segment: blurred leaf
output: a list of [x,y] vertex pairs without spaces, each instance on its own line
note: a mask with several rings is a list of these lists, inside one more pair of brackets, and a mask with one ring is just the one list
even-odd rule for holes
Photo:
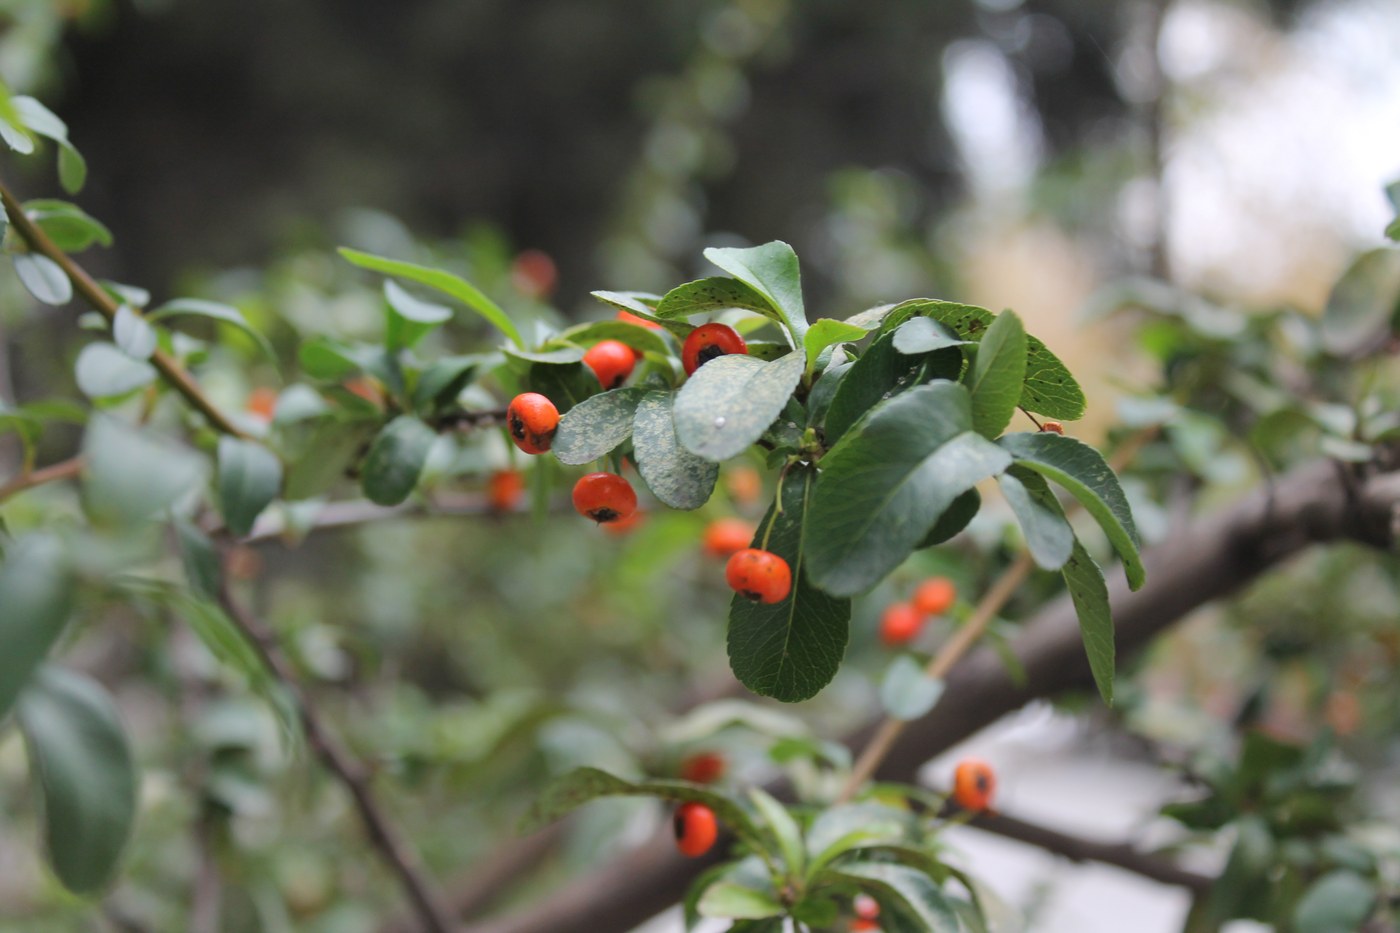
[[1008,309],[995,317],[979,344],[968,382],[971,399],[973,428],[986,437],[995,439],[1008,425],[1019,402],[1026,373],[1027,345],[1025,332],[1019,318]]
[[75,363],[74,374],[79,389],[90,398],[108,398],[124,395],[151,384],[159,377],[156,368],[143,360],[135,359],[111,343],[99,342],[87,345],[80,353]]
[[7,548],[0,569],[0,643],[5,647],[0,653],[0,722],[5,719],[15,701],[62,632],[75,604],[75,579],[68,558],[59,540],[45,535],[35,534],[23,537]]
[[719,474],[718,465],[695,455],[681,446],[676,434],[672,410],[675,392],[651,390],[645,392],[637,406],[632,431],[633,450],[638,470],[648,487],[657,498],[671,508],[686,510],[699,508],[709,500]]
[[541,350],[517,349],[510,347],[501,348],[507,357],[527,363],[564,366],[578,363],[583,359],[585,352],[583,348],[570,345]]
[[1293,933],[1337,933],[1362,929],[1364,921],[1370,916],[1378,895],[1375,884],[1350,871],[1334,871],[1320,878],[1310,886],[1293,911]]
[[899,353],[907,355],[919,355],[950,347],[969,345],[970,341],[961,340],[945,327],[929,317],[915,317],[906,321],[895,330],[892,340],[893,346]]
[[693,743],[710,737],[721,730],[734,725],[742,725],[755,732],[772,736],[804,736],[808,730],[801,720],[779,710],[753,702],[735,699],[726,699],[703,704],[666,726],[662,735],[669,741],[676,743]]
[[203,531],[186,519],[176,516],[173,521],[177,536],[180,555],[188,584],[193,592],[209,600],[217,600],[219,596],[222,571],[220,560],[212,541]]
[[0,136],[9,148],[22,155],[32,154],[35,150],[35,142],[24,127],[23,119],[14,105],[14,101],[2,84],[0,84]]
[[1075,541],[1073,529],[1065,519],[1062,509],[1042,476],[1023,467],[1013,465],[997,479],[1003,495],[1020,525],[1026,540],[1027,548],[1040,568],[1051,571],[1060,569],[1070,557]]
[[1212,886],[1207,899],[1206,913],[1216,925],[1233,918],[1268,919],[1275,887],[1269,876],[1277,855],[1275,842],[1262,817],[1257,815],[1248,815],[1238,820],[1236,841],[1217,883]]
[[25,212],[49,237],[59,249],[69,253],[83,251],[95,243],[110,247],[114,240],[108,228],[76,205],[61,200],[35,199],[27,202],[23,205]]
[[42,793],[46,845],[52,869],[66,888],[80,895],[94,895],[108,884],[129,838],[136,813],[138,782],[135,766],[116,709],[109,695],[99,684],[82,674],[52,666],[43,666],[19,698],[17,716]]
[[273,453],[260,444],[223,435],[218,444],[218,487],[220,506],[230,533],[242,537],[250,532],[257,517],[276,497],[281,489],[282,465]]
[[151,325],[129,306],[121,305],[118,309],[113,322],[113,337],[116,344],[121,350],[133,359],[142,361],[150,359],[157,347],[157,334]]
[[704,250],[704,257],[718,267],[753,288],[765,298],[784,323],[795,345],[803,342],[808,325],[805,315],[797,256],[789,245],[781,241],[773,241],[753,248],[708,248]]
[[1004,470],[1011,462],[1010,455],[971,430],[970,397],[962,384],[939,381],[910,390],[880,404],[822,458],[822,473],[812,499],[807,552],[814,584],[836,595],[852,595],[874,586],[909,555],[953,501],[977,483]]
[[516,347],[524,348],[526,345],[518,330],[503,310],[473,285],[454,275],[443,271],[381,257],[342,247],[338,251],[343,258],[359,267],[411,280],[443,292],[459,300],[504,333]]
[[736,677],[753,692],[791,703],[814,697],[836,674],[846,647],[851,609],[850,601],[832,596],[815,588],[809,578],[806,549],[811,547],[813,534],[804,536],[816,477],[815,468],[794,467],[782,481],[782,511],[775,516],[772,506],[756,533],[752,546],[760,548],[767,533],[767,549],[786,560],[792,572],[792,593],[776,604],[761,604],[736,594],[731,601],[727,641],[730,664]]
[[673,414],[677,438],[686,449],[705,459],[717,462],[736,456],[758,440],[784,409],[803,375],[806,357],[800,352],[794,351],[773,362],[762,362],[745,355],[725,355],[712,360],[699,368],[682,387],[675,400]]
[[728,881],[718,881],[705,889],[696,906],[699,916],[738,919],[759,919],[779,916],[785,913],[783,906],[771,891],[760,891]]
[[860,862],[824,872],[822,876],[853,883],[877,896],[882,901],[892,901],[908,910],[922,925],[926,933],[959,933],[960,925],[947,900],[933,881],[926,874],[904,865]]
[[1363,254],[1354,261],[1334,286],[1320,319],[1323,346],[1332,354],[1345,355],[1359,350],[1390,328],[1394,329],[1393,319],[1400,311],[1400,249],[1376,249]]
[[627,440],[633,432],[633,421],[639,402],[647,391],[640,388],[630,387],[603,392],[581,401],[562,416],[550,448],[560,462],[569,465],[580,465],[601,458]]
[[169,318],[187,316],[201,317],[233,326],[249,336],[270,360],[277,361],[276,352],[266,337],[253,327],[238,309],[229,305],[195,298],[178,298],[167,302],[146,315],[146,320],[152,322]]
[[386,328],[387,342],[391,347],[413,347],[429,332],[452,318],[452,312],[449,308],[422,300],[408,292],[391,279],[386,279],[383,284],[383,291],[389,310]]
[[458,395],[475,376],[486,359],[478,354],[446,357],[435,360],[422,371],[414,388],[412,401],[415,409],[425,414],[431,414],[438,408],[452,404]]
[[203,458],[159,435],[129,426],[109,416],[92,418],[84,438],[84,502],[93,520],[124,525],[147,520],[176,501],[201,482],[206,467]]
[[807,833],[807,847],[810,859],[809,873],[815,874],[845,854],[864,848],[904,841],[909,834],[913,821],[910,813],[883,804],[871,802],[860,802],[834,806],[821,812],[813,821]]
[[921,718],[931,710],[943,693],[944,684],[941,679],[928,677],[923,665],[907,654],[901,654],[890,664],[880,685],[880,697],[882,705],[888,715],[895,719],[909,721]]
[[35,253],[17,253],[12,256],[15,270],[21,282],[34,298],[43,303],[56,306],[65,305],[73,296],[72,285],[66,274],[60,266],[46,256]]
[[373,441],[361,467],[361,486],[367,498],[379,505],[392,506],[404,501],[416,486],[430,449],[437,440],[437,433],[420,419],[409,415],[401,415],[384,427]]
[[1109,706],[1113,705],[1115,664],[1114,631],[1107,589],[1101,568],[1075,538],[1071,555],[1061,570],[1077,614],[1084,646],[1097,687],[1105,703]]
[[86,178],[86,163],[69,140],[67,125],[50,110],[33,97],[17,96],[10,99],[14,110],[28,130],[52,140],[58,145],[58,171],[61,184],[68,193],[74,194],[81,190]]
[[805,868],[805,852],[800,828],[785,806],[759,787],[749,789],[749,796],[759,816],[772,832],[789,878],[801,878]]

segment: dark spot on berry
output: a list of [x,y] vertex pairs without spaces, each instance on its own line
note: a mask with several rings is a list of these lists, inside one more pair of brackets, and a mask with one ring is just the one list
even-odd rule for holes
[[685,835],[685,822],[682,811],[677,811],[673,818],[673,828],[674,836],[677,841],[681,841]]
[[739,594],[752,601],[757,601],[761,600],[762,596],[760,592],[752,590],[741,590]]
[[975,779],[976,786],[979,792],[985,793],[989,790],[987,775],[979,773]]
[[710,345],[700,350],[697,354],[697,367],[721,356],[726,355],[723,349],[716,345]]
[[512,412],[509,417],[509,430],[512,436],[518,440],[524,440],[526,435],[524,422],[519,415]]
[[592,519],[599,523],[607,523],[615,521],[620,517],[620,513],[610,508],[603,507],[592,510],[588,513]]

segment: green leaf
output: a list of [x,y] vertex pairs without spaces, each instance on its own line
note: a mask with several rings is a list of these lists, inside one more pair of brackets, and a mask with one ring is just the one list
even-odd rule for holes
[[705,889],[696,906],[698,914],[705,917],[740,919],[760,919],[779,916],[785,913],[784,907],[771,892],[760,891],[728,881],[718,881]]
[[79,389],[90,398],[108,398],[124,395],[149,385],[157,379],[158,374],[154,367],[143,360],[135,359],[111,343],[99,342],[84,347],[75,363],[75,379]]
[[338,251],[343,258],[359,267],[411,280],[443,292],[459,300],[504,333],[516,347],[523,348],[527,345],[514,324],[500,307],[474,286],[451,273],[405,262],[389,259],[342,247]]
[[580,402],[561,417],[551,449],[561,463],[568,465],[585,464],[604,456],[626,441],[632,433],[634,415],[646,390],[640,388],[630,387],[600,393]]
[[298,350],[298,361],[304,373],[314,379],[337,382],[364,372],[379,369],[382,353],[379,348],[367,345],[351,345],[325,337],[317,337],[303,343]]
[[88,895],[98,893],[111,879],[130,835],[137,807],[137,774],[113,700],[99,684],[84,675],[52,666],[42,667],[18,700],[17,717],[42,794],[46,845],[51,866],[61,883],[73,893]]
[[585,350],[581,347],[569,345],[547,349],[533,350],[504,347],[503,351],[506,357],[529,364],[538,364],[564,366],[575,364],[581,362],[585,354]]
[[606,340],[618,340],[638,352],[660,358],[668,357],[671,352],[665,339],[656,331],[623,321],[607,320],[582,324],[569,328],[557,335],[557,339],[580,345],[591,345]]
[[83,498],[91,518],[96,522],[129,525],[149,519],[172,504],[203,481],[205,470],[204,458],[166,438],[150,431],[134,428],[106,415],[92,418],[84,437],[83,458],[86,464],[83,475]]
[[75,579],[66,554],[57,539],[43,535],[31,535],[22,538],[6,549],[4,562],[0,566],[0,641],[5,647],[0,653],[0,721],[7,716],[15,700],[61,634],[75,604]]
[[757,290],[780,316],[786,325],[795,345],[804,340],[807,326],[801,289],[798,259],[791,247],[782,241],[773,241],[753,248],[709,248],[703,251],[705,258],[724,271]]
[[[22,119],[13,106],[13,99],[6,95],[0,97],[0,136],[9,148],[22,155],[32,154],[35,150],[34,140],[25,129]],[[0,89],[2,95],[4,89]]]
[[917,355],[951,347],[969,345],[970,341],[961,340],[941,324],[929,317],[914,317],[904,322],[894,331],[893,346],[899,352],[906,355]]
[[1085,649],[1096,684],[1105,703],[1109,706],[1113,705],[1115,666],[1114,631],[1107,590],[1102,571],[1094,560],[1076,539],[1070,556],[1061,571],[1076,611]]
[[220,438],[218,449],[218,487],[220,507],[229,531],[238,536],[245,536],[250,532],[257,517],[278,495],[282,478],[282,466],[277,457],[265,447],[255,442],[225,436]]
[[620,310],[625,310],[643,319],[659,325],[668,332],[682,340],[695,328],[685,321],[663,319],[656,316],[655,310],[661,299],[658,295],[642,292],[618,292],[600,290],[589,293],[600,301]]
[[1140,541],[1129,505],[1116,476],[1098,451],[1077,439],[1049,432],[1008,434],[996,442],[1014,457],[1019,464],[1041,474],[1069,491],[1098,522],[1123,561],[1126,578],[1134,591],[1140,588],[1145,580],[1145,572],[1139,554]]
[[911,721],[921,718],[931,710],[943,693],[944,684],[941,679],[928,677],[923,665],[906,654],[901,654],[891,663],[881,683],[880,692],[881,703],[888,715],[897,720]]
[[868,329],[857,325],[829,318],[823,318],[814,323],[803,338],[807,359],[807,366],[809,370],[815,365],[818,357],[825,348],[837,343],[858,341],[864,337]]
[[998,480],[1003,495],[1016,517],[1025,536],[1027,547],[1038,566],[1046,570],[1059,570],[1071,556],[1075,541],[1074,531],[1065,519],[1062,509],[1042,476],[1023,467],[1013,465]]
[[759,548],[770,524],[767,549],[786,560],[793,574],[793,591],[787,599],[775,604],[763,604],[735,595],[731,604],[727,641],[730,663],[736,677],[754,693],[792,703],[814,697],[836,674],[847,643],[851,605],[848,599],[836,598],[815,588],[811,583],[804,546],[811,547],[811,536],[804,536],[816,476],[814,469],[798,466],[789,471],[782,484],[782,511],[776,517],[771,507],[752,543]]
[[1011,420],[1021,396],[1026,373],[1027,355],[1026,335],[1019,318],[1009,309],[996,316],[979,344],[968,382],[972,400],[973,428],[986,437],[994,438],[1001,434]]
[[601,386],[593,371],[581,363],[561,365],[539,363],[530,368],[527,381],[531,390],[544,395],[553,403],[561,414],[565,414],[576,405],[601,391]]
[[676,434],[683,446],[696,455],[717,462],[736,456],[758,440],[783,410],[802,377],[806,365],[803,353],[794,351],[775,361],[764,362],[739,354],[721,356],[700,367],[687,381],[676,397],[674,411]]
[[888,333],[874,339],[863,354],[851,366],[836,388],[823,421],[823,435],[828,446],[835,445],[852,426],[883,400],[907,390],[924,381],[931,373],[950,379],[956,379],[962,367],[961,350],[945,349],[923,357],[906,356],[894,348],[894,336]]
[[178,298],[165,303],[145,316],[146,320],[151,322],[176,317],[193,316],[206,318],[233,326],[249,336],[270,360],[276,360],[276,353],[268,339],[251,325],[237,308],[226,304],[194,298]]
[[147,361],[154,353],[158,342],[157,334],[151,325],[129,306],[120,305],[113,322],[113,338],[118,347],[133,360]]
[[430,414],[440,407],[452,404],[458,395],[471,381],[486,359],[479,355],[461,355],[441,358],[428,365],[420,374],[413,390],[413,405],[418,411]]
[[651,492],[662,502],[672,508],[686,510],[699,508],[709,500],[719,474],[718,465],[695,455],[681,446],[676,435],[672,409],[676,393],[669,391],[648,390],[637,406],[632,432],[632,443],[638,470]]
[[176,516],[172,523],[176,532],[180,557],[187,581],[192,591],[209,600],[218,600],[220,593],[222,568],[219,556],[211,539],[200,529],[186,518]]
[[776,842],[789,878],[801,878],[805,868],[805,851],[800,828],[785,806],[761,788],[754,787],[749,790],[749,795],[759,815],[772,832]]
[[60,200],[38,199],[26,202],[23,206],[26,215],[44,231],[58,248],[70,253],[84,250],[95,243],[110,247],[114,240],[108,228],[76,205]]
[[824,811],[814,819],[807,833],[807,847],[810,859],[809,874],[814,874],[827,866],[843,855],[862,848],[898,843],[905,840],[914,824],[910,813],[882,804],[868,801],[834,806]]
[[862,862],[843,866],[839,869],[828,871],[824,875],[855,884],[877,896],[881,901],[890,900],[904,907],[920,922],[927,933],[960,933],[960,923],[947,900],[929,876],[913,868],[898,864]]
[[77,194],[83,187],[87,177],[87,166],[84,158],[72,144],[60,144],[58,155],[58,171],[60,183],[64,190],[70,194]]
[[1374,884],[1354,872],[1343,870],[1328,873],[1313,883],[1298,902],[1293,913],[1293,933],[1339,933],[1343,931],[1360,930],[1374,907],[1378,893]]
[[389,311],[386,324],[386,342],[392,347],[413,347],[429,332],[452,318],[452,310],[446,307],[422,300],[411,294],[391,279],[386,279],[383,284],[384,295]]
[[66,304],[73,297],[72,285],[66,274],[60,266],[46,256],[34,253],[19,253],[12,256],[15,270],[21,282],[35,299],[48,305],[59,306]]
[[58,146],[58,166],[60,181],[66,191],[73,195],[80,190],[86,178],[86,164],[69,140],[67,126],[61,119],[36,99],[26,96],[18,96],[11,99],[11,103],[22,124],[34,133],[52,139]]
[[974,487],[966,491],[960,495],[944,510],[928,533],[915,548],[919,550],[939,545],[949,540],[964,530],[976,516],[981,507],[981,496]]
[[630,782],[596,768],[585,767],[576,769],[558,778],[548,786],[521,821],[520,833],[529,833],[562,818],[583,804],[602,797],[619,796],[645,796],[673,802],[697,802],[708,806],[729,831],[757,851],[767,851],[767,842],[747,812],[728,796],[710,788],[681,781],[652,781]]
[[813,496],[807,545],[813,583],[834,595],[852,595],[870,588],[901,563],[924,538],[953,501],[982,480],[1002,472],[1012,461],[1007,453],[971,430],[970,398],[962,384],[938,381],[911,390],[880,404],[821,459],[822,474]]
[[361,485],[366,497],[376,504],[390,506],[404,501],[416,486],[429,452],[438,437],[434,430],[418,418],[408,415],[400,415],[384,427],[373,441],[363,463],[361,473]]
[[1376,249],[1363,254],[1354,261],[1333,287],[1322,315],[1320,327],[1323,346],[1332,354],[1346,354],[1359,349],[1385,332],[1392,319],[1400,310],[1400,249]]
[[725,277],[711,277],[683,284],[670,290],[656,306],[654,314],[659,319],[684,320],[692,315],[732,309],[752,310],[781,321],[781,314],[765,294],[741,280]]

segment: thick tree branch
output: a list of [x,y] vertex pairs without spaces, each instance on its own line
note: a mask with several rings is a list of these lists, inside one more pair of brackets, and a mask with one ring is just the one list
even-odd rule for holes
[[281,649],[272,630],[234,598],[224,582],[220,591],[220,603],[234,623],[249,640],[269,670],[293,699],[308,744],[330,772],[348,791],[363,822],[371,842],[397,878],[413,906],[424,929],[433,933],[452,933],[458,926],[450,910],[431,884],[412,849],[380,805],[373,792],[368,769],[347,750],[326,726]]
[[[43,255],[58,265],[69,279],[77,292],[95,309],[111,321],[115,320],[119,305],[78,263],[52,241],[42,229],[27,216],[22,205],[4,184],[0,182],[0,198],[12,225],[33,251]],[[245,435],[205,394],[189,373],[179,362],[162,350],[157,349],[151,358],[151,362],[166,381],[209,421],[220,432],[238,437]]]
[[[1365,478],[1341,471],[1329,461],[1294,469],[1267,490],[1258,490],[1235,505],[1199,520],[1144,555],[1149,581],[1140,591],[1131,594],[1119,578],[1110,584],[1120,660],[1132,656],[1175,621],[1208,602],[1233,593],[1265,571],[1314,543],[1348,539],[1386,547],[1394,546],[1400,494],[1400,475],[1382,474]],[[1094,687],[1071,603],[1062,596],[1035,616],[1011,646],[1025,670],[1024,683],[1012,678],[996,654],[986,647],[968,656],[947,678],[945,694],[929,715],[907,728],[875,775],[881,780],[912,781],[924,762],[1032,699]],[[681,859],[664,832],[640,848],[569,884],[554,896],[514,915],[469,927],[467,933],[623,933],[679,900],[702,865]],[[862,747],[880,723],[873,722],[847,742]]]

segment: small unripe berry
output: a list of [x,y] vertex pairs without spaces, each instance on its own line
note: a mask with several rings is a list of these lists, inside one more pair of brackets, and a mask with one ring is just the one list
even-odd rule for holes
[[730,354],[747,354],[747,344],[733,328],[721,323],[710,323],[698,327],[687,336],[682,348],[682,363],[687,375],[693,374],[700,366],[717,357]]
[[673,820],[673,827],[677,847],[682,854],[692,858],[702,856],[712,848],[718,837],[718,823],[714,811],[703,804],[692,802],[683,803],[676,811]]
[[727,558],[736,552],[748,547],[754,536],[755,528],[751,523],[737,518],[723,518],[710,522],[703,535],[703,546],[706,553],[719,558]]
[[637,496],[630,483],[620,475],[603,472],[596,472],[581,477],[574,486],[572,498],[575,509],[581,514],[601,524],[615,522],[630,517],[637,509]]
[[1064,429],[1062,423],[1057,421],[1050,420],[1044,422],[1039,430],[1046,432],[1064,435]]
[[723,776],[726,770],[726,762],[723,756],[714,752],[701,752],[689,756],[682,761],[679,770],[679,774],[682,779],[696,783],[706,784],[715,782]]
[[924,624],[926,616],[909,603],[895,603],[885,608],[880,621],[880,637],[885,644],[891,646],[899,646],[907,643],[917,636]]
[[995,791],[996,783],[995,775],[990,765],[981,759],[969,758],[958,763],[955,769],[953,798],[961,807],[974,812],[981,812],[989,807]]
[[779,603],[787,597],[791,589],[791,571],[787,562],[779,556],[769,551],[753,548],[747,548],[732,554],[726,565],[726,578],[729,586],[745,598],[767,604]]
[[614,389],[622,385],[631,373],[637,361],[637,355],[633,349],[626,344],[616,340],[603,340],[592,347],[583,355],[583,361],[595,374],[605,389]]
[[559,422],[559,411],[549,399],[539,393],[527,392],[516,396],[507,408],[507,425],[509,434],[518,448],[529,454],[540,454],[549,450]]
[[648,320],[626,310],[621,309],[617,312],[616,319],[620,321],[653,330],[663,330],[662,326],[656,322]]
[[519,470],[505,469],[493,472],[488,481],[488,499],[493,510],[503,512],[512,511],[517,508],[523,498],[525,482],[523,474]]
[[936,615],[944,613],[953,606],[956,600],[956,588],[952,581],[945,577],[932,577],[921,582],[915,589],[912,600],[913,607],[925,615]]

